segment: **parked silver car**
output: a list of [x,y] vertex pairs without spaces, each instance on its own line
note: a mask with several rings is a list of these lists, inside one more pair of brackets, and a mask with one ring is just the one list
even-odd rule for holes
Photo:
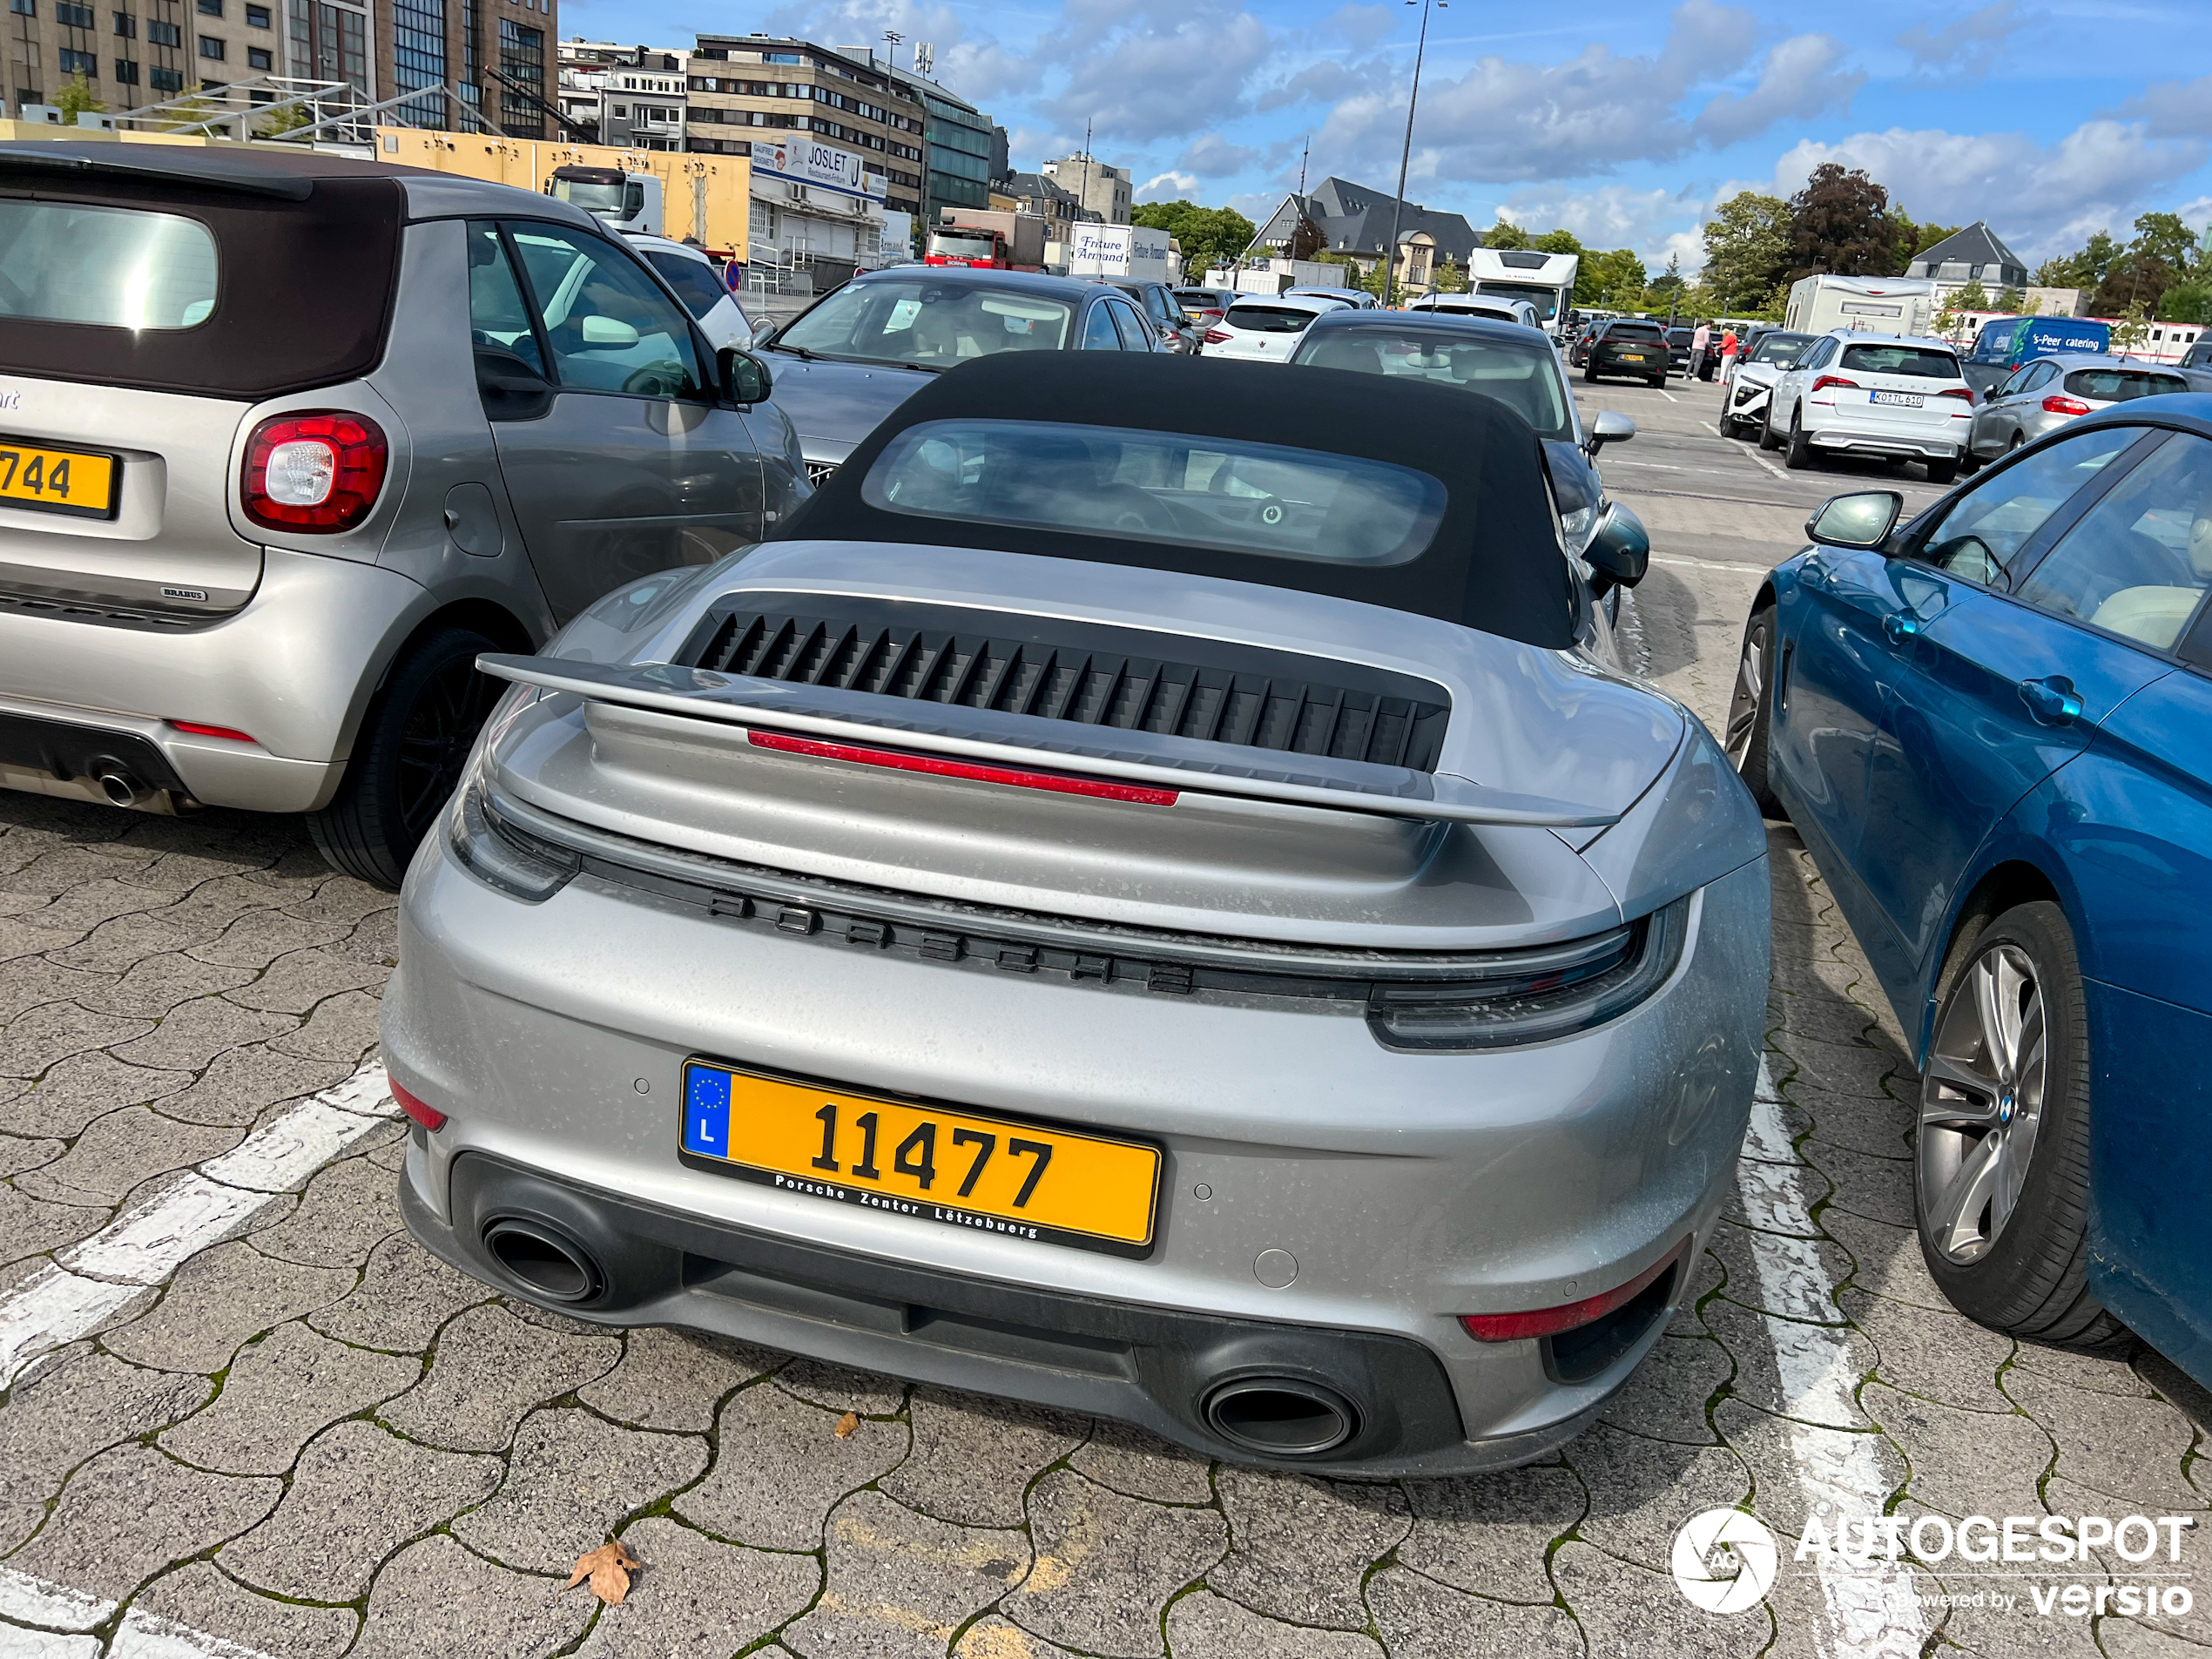
[[767,373],[744,354],[711,352],[661,279],[583,212],[543,195],[339,157],[77,143],[0,145],[0,785],[165,812],[205,804],[307,814],[317,844],[337,868],[394,887],[458,773],[490,699],[469,664],[484,650],[531,650],[610,588],[657,570],[709,561],[757,539],[806,493],[793,434],[761,408]]
[[2079,417],[2133,398],[2183,393],[2195,389],[2182,371],[2101,354],[2064,354],[2037,358],[2021,365],[1976,408],[1969,437],[1970,465],[1994,460]]
[[[382,1031],[394,1093],[416,1125],[400,1189],[407,1224],[438,1255],[503,1290],[591,1322],[700,1327],[834,1361],[1130,1420],[1213,1456],[1346,1474],[1446,1473],[1528,1460],[1587,1424],[1659,1339],[1729,1194],[1759,1062],[1770,950],[1766,841],[1757,808],[1697,720],[1591,651],[1592,588],[1564,551],[1539,441],[1510,409],[1453,388],[1316,368],[1284,378],[1259,364],[1088,354],[1037,367],[1000,356],[934,379],[888,417],[776,539],[738,562],[636,584],[600,602],[541,657],[487,656],[486,671],[510,682],[445,825],[410,871]],[[1642,549],[1606,529],[1588,563],[1613,582],[1640,573]]]

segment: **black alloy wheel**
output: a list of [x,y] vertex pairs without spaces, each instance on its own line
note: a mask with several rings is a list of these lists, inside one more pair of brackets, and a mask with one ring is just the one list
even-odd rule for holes
[[1784,448],[1784,466],[1792,470],[1803,470],[1811,463],[1811,446],[1802,427],[1801,409],[1793,412]]
[[2015,1336],[2074,1347],[2108,1347],[2127,1334],[2087,1286],[2091,1072],[2086,1001],[2072,930],[2060,905],[2040,900],[2013,907],[1979,928],[1963,927],[1938,985],[1939,1011],[1924,1072],[1915,1145],[1915,1211],[1924,1260],[1947,1299],[1976,1321]]
[[453,792],[478,732],[498,696],[501,684],[475,671],[476,656],[499,649],[493,641],[467,630],[445,628],[415,643],[400,658],[368,711],[337,794],[329,806],[308,817],[310,833],[325,860],[342,873],[388,890],[397,890],[414,853]]
[[1769,751],[1773,691],[1776,608],[1768,602],[1754,610],[1746,624],[1724,736],[1724,752],[1766,819],[1786,819],[1786,812],[1772,791],[1769,777]]

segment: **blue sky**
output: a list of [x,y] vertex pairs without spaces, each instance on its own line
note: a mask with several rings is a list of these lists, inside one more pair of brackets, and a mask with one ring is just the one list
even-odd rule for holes
[[[1820,160],[1866,167],[1916,219],[1952,223],[1985,218],[2032,263],[2151,208],[2177,210],[2202,228],[2212,210],[2212,3],[2000,1],[1979,6],[1858,0],[1814,5],[1690,0],[1675,6],[1455,0],[1432,14],[1407,197],[1487,223],[1501,212],[1536,230],[1563,224],[1593,245],[1634,247],[1657,266],[1674,251],[1691,270],[1702,258],[1696,229],[1712,203],[1746,186],[1787,195]],[[567,0],[563,33],[678,46],[698,30],[792,32],[829,45],[880,39],[886,28],[935,45],[938,78],[1010,128],[1017,167],[1070,151],[1094,121],[1093,153],[1134,171],[1142,200],[1180,196],[1261,215],[1297,182],[1301,145],[1311,141],[1310,178],[1334,173],[1386,190],[1395,183],[1419,9],[1391,0],[782,0],[754,9],[694,0]]]

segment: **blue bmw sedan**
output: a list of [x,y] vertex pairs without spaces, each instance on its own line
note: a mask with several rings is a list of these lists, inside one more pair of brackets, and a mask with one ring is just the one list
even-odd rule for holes
[[1993,1328],[2049,1342],[2094,1346],[2129,1326],[2202,1382],[2212,1384],[2212,1243],[2204,1192],[2212,1159],[2212,396],[2143,399],[2076,422],[2009,457],[1900,526],[1901,498],[1885,490],[1836,497],[1807,522],[1812,544],[1772,572],[1749,617],[1727,737],[1730,756],[1770,816],[1788,815],[1822,870],[1898,1015],[1923,1076],[1915,1148],[1918,1228],[1929,1271],[1960,1311]]

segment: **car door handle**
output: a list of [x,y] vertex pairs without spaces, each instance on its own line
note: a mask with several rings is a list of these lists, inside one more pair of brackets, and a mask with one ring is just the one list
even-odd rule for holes
[[1885,616],[1882,624],[1883,633],[1892,645],[1901,645],[1919,634],[1921,629],[1918,618],[1910,612],[1899,610],[1892,612]]
[[2018,690],[2031,715],[2040,724],[2054,726],[2070,725],[2080,717],[2084,705],[2071,680],[2064,676],[2054,676],[2023,683]]

